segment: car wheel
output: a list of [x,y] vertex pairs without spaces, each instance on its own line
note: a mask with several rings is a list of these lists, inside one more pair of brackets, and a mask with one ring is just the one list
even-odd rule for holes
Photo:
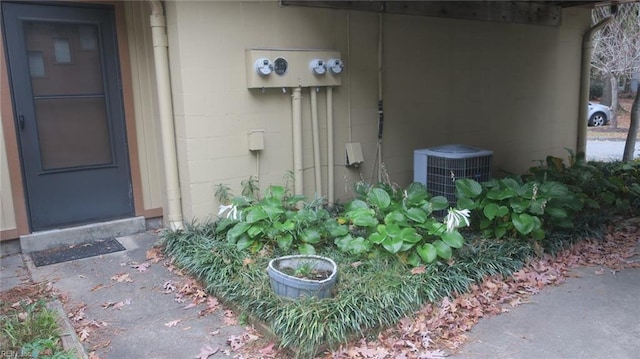
[[598,113],[595,113],[589,118],[588,123],[589,126],[593,126],[598,127],[604,125],[607,121],[606,115],[605,114],[601,112],[596,112]]

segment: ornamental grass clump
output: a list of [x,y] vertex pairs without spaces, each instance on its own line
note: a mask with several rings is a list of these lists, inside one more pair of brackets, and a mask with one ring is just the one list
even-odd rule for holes
[[334,297],[320,300],[309,298],[293,301],[278,297],[271,290],[268,276],[265,269],[270,258],[285,254],[276,246],[269,249],[265,247],[258,253],[238,250],[237,246],[229,243],[224,236],[217,233],[215,223],[191,224],[181,231],[166,231],[163,236],[166,252],[180,265],[203,282],[208,292],[256,320],[266,323],[278,339],[280,347],[290,349],[296,357],[311,358],[322,348],[336,348],[350,339],[363,336],[390,326],[429,302],[436,302],[446,296],[466,292],[471,284],[487,275],[502,274],[506,275],[520,268],[530,253],[530,249],[507,242],[490,244],[474,239],[459,249],[453,262],[446,263],[439,261],[414,267],[403,261],[403,257],[384,251],[374,251],[365,256],[355,256],[331,246],[321,249],[319,254],[332,258],[338,264],[339,276]]

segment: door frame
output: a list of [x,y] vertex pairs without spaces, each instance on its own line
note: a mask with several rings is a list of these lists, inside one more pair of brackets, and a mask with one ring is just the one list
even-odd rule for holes
[[[31,232],[28,219],[23,172],[17,138],[17,134],[12,97],[8,76],[8,70],[5,55],[4,41],[0,41],[0,113],[8,165],[16,228],[8,230],[0,231],[0,241],[14,239]],[[73,2],[79,4],[106,4],[114,7],[118,57],[122,87],[122,95],[131,179],[134,207],[134,216],[141,216],[145,215],[138,149],[133,95],[132,76],[124,8],[124,3],[117,1],[82,1],[72,0],[65,3]],[[0,39],[2,39],[2,31],[0,27]],[[51,4],[51,0],[46,2]]]

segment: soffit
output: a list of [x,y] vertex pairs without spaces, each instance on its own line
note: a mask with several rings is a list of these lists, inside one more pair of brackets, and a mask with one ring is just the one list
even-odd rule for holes
[[580,6],[593,7],[599,4],[608,4],[612,2],[594,1],[403,1],[399,0],[381,1],[317,1],[281,0],[280,3],[284,6],[296,6],[329,8],[349,10],[434,17],[438,17],[497,22],[555,26],[560,25],[562,8]]

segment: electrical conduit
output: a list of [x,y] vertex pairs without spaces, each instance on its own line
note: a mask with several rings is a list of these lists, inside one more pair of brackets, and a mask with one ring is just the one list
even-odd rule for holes
[[162,4],[158,1],[151,0],[150,4],[152,11],[150,18],[154,53],[154,62],[156,74],[156,85],[160,120],[166,191],[167,206],[164,216],[165,224],[172,230],[183,229],[183,223],[177,157],[171,91],[168,56],[168,41],[166,31],[166,21]]
[[[378,52],[378,123],[378,132],[377,155],[377,178],[378,182],[382,182],[383,151],[382,152],[383,136],[384,113],[383,100],[383,29],[383,13],[381,12],[379,16]],[[384,11],[384,4],[383,9]]]
[[292,111],[293,145],[294,178],[294,195],[303,195],[303,170],[302,147],[302,118],[301,95],[301,87],[297,87],[293,89],[292,98]]
[[315,193],[316,197],[322,197],[321,167],[320,158],[319,128],[318,119],[317,94],[317,89],[319,88],[313,87],[308,88],[310,92],[311,110],[312,137],[313,147],[314,169],[315,183]]
[[327,130],[327,153],[328,157],[327,160],[328,164],[327,177],[328,185],[327,196],[328,204],[333,206],[334,202],[334,153],[333,148],[334,144],[333,133],[333,87],[327,87],[326,92]]

